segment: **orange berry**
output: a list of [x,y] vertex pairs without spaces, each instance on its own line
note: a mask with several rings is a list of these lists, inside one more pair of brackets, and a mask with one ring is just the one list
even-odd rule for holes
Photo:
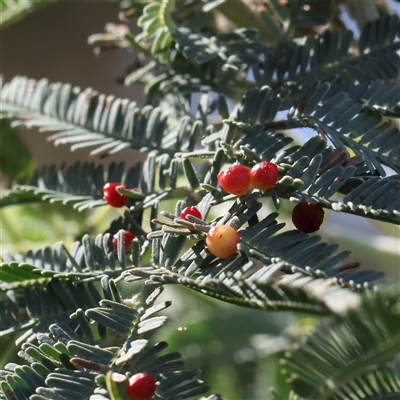
[[229,226],[225,225],[218,225],[211,228],[207,235],[206,239],[206,243],[210,252],[215,256],[221,258],[226,258],[233,254],[237,252],[237,245],[239,244],[240,240],[238,233],[235,229]]

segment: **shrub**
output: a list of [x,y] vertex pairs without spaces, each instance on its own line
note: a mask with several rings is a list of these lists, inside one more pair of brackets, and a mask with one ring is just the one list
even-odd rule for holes
[[[31,173],[31,159],[23,157],[17,171],[2,170],[12,184],[2,192],[1,205],[27,210],[27,203],[45,203],[36,220],[65,227],[69,221],[78,221],[77,241],[69,245],[59,241],[39,250],[2,256],[0,320],[4,346],[0,399],[127,399],[126,387],[129,377],[140,373],[155,379],[155,398],[254,399],[378,399],[400,397],[400,295],[396,281],[380,272],[387,262],[386,252],[366,239],[359,254],[372,251],[380,262],[368,269],[348,257],[351,252],[326,242],[339,241],[329,219],[333,214],[375,221],[388,231],[400,222],[400,194],[399,75],[400,21],[397,15],[389,15],[386,3],[365,0],[362,7],[351,2],[317,1],[143,1],[119,0],[121,24],[107,24],[105,33],[88,38],[98,51],[126,47],[135,53],[134,68],[124,76],[125,84],[143,84],[147,104],[140,109],[135,102],[55,83],[18,76],[1,85],[1,116],[7,120],[3,125],[5,152],[15,155],[15,145],[8,139],[16,126],[39,127],[53,143],[92,149],[90,154],[110,155],[127,148],[147,154],[145,162],[126,169],[124,164],[112,163],[107,170],[86,160],[66,167],[48,166]],[[233,165],[243,165],[248,171],[263,161],[277,164],[279,179],[263,191],[246,186],[238,195],[226,193],[218,183],[218,174]],[[290,222],[291,209],[302,201],[326,210],[321,236],[299,232]],[[207,249],[206,236],[216,226],[227,226],[235,235],[235,249],[220,259]],[[12,22],[37,4],[13,0],[1,6],[3,24]],[[115,210],[102,197],[106,182],[120,182],[113,196],[123,200]],[[22,210],[3,230],[14,233],[16,246],[24,234]],[[172,331],[165,324],[167,317],[160,314],[172,304],[175,308]],[[358,40],[346,24],[350,15],[361,29]],[[186,207],[195,207],[201,217],[179,218]],[[124,248],[124,231],[135,235],[129,249]],[[128,27],[128,18],[142,30],[135,37]],[[158,300],[167,285],[176,289]],[[185,370],[180,351],[189,365]],[[60,222],[49,221],[57,213]]]

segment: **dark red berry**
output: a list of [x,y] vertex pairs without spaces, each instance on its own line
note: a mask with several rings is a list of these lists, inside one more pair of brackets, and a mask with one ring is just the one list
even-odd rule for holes
[[251,174],[249,169],[241,165],[233,165],[224,170],[219,173],[217,177],[220,184],[223,189],[227,192],[236,195],[240,196],[245,194],[249,190],[251,183]]
[[304,201],[295,206],[292,212],[292,221],[296,228],[300,231],[306,233],[311,233],[319,230],[324,218],[324,211],[320,204],[310,204]]
[[218,225],[211,228],[206,237],[206,243],[209,250],[214,256],[221,258],[226,258],[233,254],[237,252],[237,245],[240,241],[240,237],[235,229],[229,226],[225,225]]
[[[122,207],[128,203],[130,198],[123,196],[117,192],[116,188],[119,186],[123,186],[121,183],[113,182],[109,182],[104,185],[103,190],[103,197],[106,202],[110,205],[114,207]],[[124,186],[124,189],[128,188]]]
[[155,392],[156,384],[153,375],[146,373],[139,373],[130,377],[127,383],[126,390],[127,394],[131,400],[150,400],[153,396]]
[[[129,252],[131,247],[132,242],[135,237],[132,233],[128,231],[124,231],[123,233],[124,237],[124,246],[125,252]],[[112,242],[114,249],[117,249],[118,247],[118,233],[114,235],[113,238]]]
[[251,169],[252,183],[254,188],[264,191],[268,190],[275,186],[278,179],[278,167],[273,163],[264,161],[257,164]]
[[202,216],[200,212],[197,207],[193,206],[189,206],[189,207],[184,208],[179,215],[180,218],[190,221],[186,218],[187,216],[188,215],[192,215],[197,218],[202,220]]

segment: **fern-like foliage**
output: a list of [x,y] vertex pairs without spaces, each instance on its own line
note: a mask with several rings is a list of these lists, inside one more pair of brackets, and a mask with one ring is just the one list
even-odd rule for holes
[[[139,150],[156,150],[170,154],[185,148],[176,148],[172,141],[173,131],[166,137],[167,123],[166,115],[158,107],[147,106],[140,110],[135,103],[127,100],[116,99],[112,96],[101,95],[90,88],[83,91],[68,84],[49,84],[47,80],[36,81],[21,77],[16,77],[13,81],[3,86],[1,96],[2,117],[24,117],[18,124],[30,127],[39,127],[42,132],[58,132],[49,134],[48,140],[53,141],[55,145],[62,144],[71,144],[71,150],[88,147],[95,147],[90,154],[100,154],[104,155],[113,154],[127,147]],[[178,139],[179,131],[175,131],[175,138]],[[187,143],[180,141],[182,146]]]
[[[292,164],[287,174],[278,183],[276,191],[280,196],[298,201],[303,199],[312,202],[317,202],[326,207],[338,211],[381,219],[395,223],[399,223],[399,179],[397,175],[386,177],[377,177],[367,173],[368,167],[365,162],[359,162],[364,158],[362,157],[352,159],[345,155],[342,159],[338,158],[339,153],[345,154],[345,150],[335,151],[325,147],[324,142],[319,137],[314,137],[303,146],[281,160]],[[345,194],[342,200],[329,200],[338,192]],[[253,148],[262,149],[262,144],[258,141]],[[258,135],[253,139],[257,140],[261,135]],[[295,150],[291,148],[287,153]]]
[[[66,169],[65,166],[57,167],[53,165],[44,167],[36,171],[34,175],[27,184],[21,183],[15,184],[9,189],[4,191],[0,199],[0,207],[39,201],[46,201],[51,203],[60,202],[64,205],[71,204],[79,211],[108,204],[103,199],[103,189],[105,182],[120,182],[130,190],[124,190],[124,195],[130,198],[130,202],[126,205],[133,207],[131,215],[137,215],[141,210],[151,207],[161,199],[181,197],[190,194],[186,186],[177,186],[178,174],[185,165],[181,160],[172,159],[166,154],[159,155],[155,152],[151,152],[143,166],[139,163],[125,171],[124,163],[111,163],[106,174],[102,165],[96,166],[92,163],[82,163],[78,162]],[[191,167],[186,166],[186,170]]]
[[[236,142],[236,156],[241,158],[248,162],[250,166],[260,160],[273,160],[279,151],[279,157],[276,162],[281,168],[282,172],[273,194],[278,207],[280,197],[296,201],[306,200],[312,203],[319,203],[324,207],[338,211],[380,219],[395,223],[399,223],[399,176],[379,177],[373,165],[367,163],[367,158],[362,153],[352,158],[339,144],[336,150],[327,145],[327,141],[317,136],[313,137],[302,146],[288,146],[292,141],[277,129],[270,128],[267,123],[266,126],[257,125],[240,141]],[[250,126],[245,123],[234,121],[226,121],[231,126],[214,137],[214,140],[229,138],[232,144],[236,139],[234,133],[243,134],[243,127]],[[251,120],[252,116],[245,114],[256,101],[258,94],[252,93],[239,119],[246,115],[245,120]],[[221,165],[221,156],[217,154],[213,161],[213,165],[218,172]],[[232,157],[235,149],[225,145],[225,152],[228,157]],[[291,121],[271,123],[278,128],[283,125],[290,127]],[[207,184],[216,185],[216,176],[209,175]],[[347,195],[341,200],[331,199],[338,192]],[[380,166],[379,161],[375,159],[376,165]],[[392,131],[397,135],[400,131],[396,130]],[[258,110],[254,110],[257,117]],[[371,188],[372,183],[376,184]]]
[[[0,117],[13,119],[13,126],[38,127],[55,145],[69,144],[71,149],[92,148],[90,155],[106,156],[127,148],[144,152],[147,160],[126,170],[124,163],[110,165],[108,169],[85,162],[69,166],[47,166],[2,192],[1,207],[38,201],[71,205],[79,211],[103,205],[103,187],[106,182],[121,182],[120,193],[130,198],[127,208],[93,239],[85,235],[67,250],[62,243],[26,254],[4,255],[0,268],[0,328],[3,335],[15,334],[22,364],[8,363],[0,373],[0,398],[43,400],[58,399],[125,400],[126,379],[138,372],[149,372],[157,381],[155,398],[176,399],[196,398],[209,390],[198,377],[198,371],[184,371],[179,352],[164,353],[167,342],[152,343],[147,335],[164,326],[167,317],[158,314],[171,305],[170,301],[156,302],[165,285],[180,285],[203,295],[235,305],[265,311],[289,311],[320,318],[315,330],[293,347],[285,344],[284,368],[291,388],[290,399],[383,399],[399,397],[399,292],[383,281],[383,273],[369,269],[359,269],[360,263],[347,261],[350,252],[323,241],[319,235],[310,235],[286,227],[280,210],[283,203],[308,202],[335,211],[399,225],[400,221],[400,130],[393,119],[400,118],[399,64],[399,16],[385,14],[365,25],[357,43],[351,31],[341,28],[335,2],[307,0],[247,2],[209,1],[119,0],[122,18],[137,17],[142,32],[134,36],[125,24],[107,24],[105,35],[92,35],[88,41],[100,50],[124,47],[135,51],[134,61],[121,78],[127,84],[144,83],[149,102],[141,109],[135,102],[64,84],[18,77],[0,86]],[[263,160],[276,163],[279,173],[275,186],[265,192],[252,187],[240,198],[223,191],[217,175],[235,162],[250,169]],[[217,225],[229,225],[238,231],[240,242],[235,253],[223,260],[210,253],[205,240],[208,230]],[[179,218],[184,207],[196,205],[202,217]],[[125,247],[124,230],[136,235],[128,251]],[[209,395],[206,400],[220,400],[220,395]],[[175,212],[171,212],[171,199],[175,200]],[[111,242],[114,234],[117,240],[116,250]],[[306,139],[299,139],[298,132],[305,133]],[[221,215],[218,205],[226,205]]]
[[[47,248],[40,250],[35,253],[30,251],[24,256],[19,252],[13,257],[7,254],[4,255],[4,268],[11,268],[8,272],[4,270],[4,282],[11,284],[21,283],[26,285],[33,279],[41,277],[54,277],[64,279],[84,277],[86,278],[101,277],[106,273],[125,268],[126,264],[125,259],[119,252],[115,254],[110,245],[110,239],[109,235],[103,235],[99,234],[93,242],[88,235],[84,235],[81,242],[75,242],[69,251],[65,247],[62,243],[57,243],[53,249]],[[132,249],[133,254],[137,257],[138,245],[136,241]],[[12,270],[16,263],[20,271]],[[13,267],[7,267],[11,264]]]
[[[5,255],[4,260],[0,267],[1,275],[1,290],[5,295],[1,302],[1,329],[7,333],[33,326],[35,332],[40,331],[59,319],[68,319],[70,314],[77,309],[76,297],[80,299],[85,304],[84,308],[93,306],[101,297],[92,281],[103,279],[105,277],[117,277],[125,266],[125,257],[122,252],[120,259],[116,260],[115,254],[111,249],[109,236],[103,238],[100,234],[93,244],[88,237],[84,237],[82,244],[76,243],[69,253],[61,243],[57,244],[53,250],[46,248],[42,251],[28,252],[24,258],[20,253],[13,257]],[[80,280],[86,278],[89,282],[76,286],[72,283],[74,279]]]
[[[273,158],[280,149],[286,151],[281,159],[284,164],[291,164],[292,169],[277,187],[278,192],[285,192],[286,197],[294,191],[302,191],[302,197],[297,196],[297,200],[318,194],[321,204],[330,208],[389,221],[398,221],[398,178],[380,178],[374,187],[374,197],[369,196],[373,190],[362,191],[370,184],[360,185],[367,180],[371,182],[376,174],[385,176],[384,165],[399,172],[399,147],[395,144],[400,135],[398,129],[383,121],[383,117],[378,114],[379,107],[396,112],[396,104],[397,91],[390,92],[391,102],[381,101],[376,93],[383,83],[372,84],[368,86],[354,87],[354,95],[337,91],[337,86],[314,82],[309,86],[304,87],[304,95],[297,94],[292,98],[290,88],[277,91],[271,89],[255,90],[249,92],[242,104],[227,120],[229,131],[221,130],[219,134],[202,142],[208,146],[219,139],[225,140],[225,135],[234,128],[237,133],[233,138],[242,132],[245,124],[272,120],[278,111],[293,105],[286,121],[267,123],[263,131],[262,126],[255,126],[242,142],[244,146],[259,154],[266,159]],[[335,165],[321,175],[318,167],[327,162],[330,156],[329,151],[321,146],[313,149],[313,159],[308,152],[316,139],[305,144],[302,150],[298,150],[294,147],[284,148],[290,140],[281,135],[277,129],[291,128],[296,127],[310,127],[323,134],[335,147],[344,149],[350,146],[358,155],[357,164]],[[172,190],[177,179],[177,161],[180,165],[179,157],[171,160],[167,152],[159,156],[157,152],[145,162],[149,173],[145,171],[141,186],[143,193],[153,192],[156,163],[160,162],[160,189],[165,188],[165,174],[169,172]],[[183,118],[176,129],[163,138],[167,148],[193,150],[203,130],[203,122],[194,123],[185,141],[190,124],[188,118]],[[75,201],[80,209],[98,204],[89,198],[74,198],[66,194],[50,194],[43,190],[42,195],[54,200]],[[347,195],[343,203],[330,203],[325,201],[338,191],[342,191]],[[91,134],[83,134],[67,139],[74,142],[90,143]],[[7,204],[17,196],[10,193],[3,201]],[[32,200],[36,194],[25,197],[18,193],[20,200]],[[99,196],[100,180],[97,181],[95,196]],[[122,123],[124,119],[115,117],[114,122]],[[184,162],[183,168],[186,173],[190,166]],[[39,189],[29,188],[30,184],[24,189],[39,192]],[[364,123],[371,127],[366,132],[363,128]],[[111,142],[118,148],[119,140]],[[385,197],[376,195],[388,191]],[[299,154],[304,154],[304,158],[300,161]],[[369,105],[368,109],[363,108],[364,103]],[[107,118],[108,111],[101,118]],[[194,188],[199,185],[190,182]],[[292,178],[297,179],[295,185]],[[133,188],[139,183],[135,182]]]
[[[95,168],[94,164],[76,162],[76,164],[67,168],[63,167],[59,168],[53,165],[48,167],[46,166],[37,171],[27,184],[17,184],[3,194],[0,201],[1,206],[39,201],[60,202],[64,204],[72,203],[74,207],[80,211],[84,209],[106,204],[103,198],[103,187],[106,182],[120,182],[132,188],[136,188],[139,186],[138,177],[140,176],[141,164],[138,164],[127,171],[125,182],[123,179],[124,163],[117,164],[113,163],[109,166],[107,174],[105,174],[102,164]],[[143,195],[137,194],[138,199],[143,199]]]
[[268,61],[263,68],[264,73],[259,75],[274,81],[274,73],[279,83],[297,78],[297,82],[301,82],[312,74],[313,78],[323,80],[328,82],[334,80],[336,75],[348,82],[356,81],[361,82],[367,82],[378,79],[388,80],[396,78],[399,73],[398,67],[400,59],[396,52],[399,48],[398,35],[399,18],[395,15],[389,16],[387,15],[366,25],[362,31],[359,46],[359,55],[353,58],[348,55],[353,35],[352,31],[346,31],[340,35],[337,31],[325,30],[322,34],[315,36],[309,36],[303,45],[290,41],[283,41],[272,53],[265,56]]
[[[400,168],[397,143],[400,135],[398,129],[380,115],[379,110],[382,110],[382,114],[388,113],[396,115],[400,98],[399,88],[393,88],[388,92],[389,98],[379,92],[383,81],[375,81],[370,84],[351,85],[349,90],[344,90],[343,82],[333,83],[321,83],[317,81],[313,81],[301,87],[274,90],[267,87],[259,90],[255,89],[249,92],[231,123],[248,123],[267,122],[265,128],[270,130],[301,128],[311,128],[323,135],[332,142],[334,146],[344,148],[351,147],[355,153],[363,156],[371,173],[378,172],[382,177],[386,175],[381,165],[387,166],[398,172]],[[286,121],[272,122],[278,111],[290,108]],[[257,134],[257,143],[262,136],[268,136],[260,132],[262,127],[256,127],[251,134]],[[364,129],[367,124],[369,129]],[[258,149],[263,145],[258,144]],[[274,153],[272,149],[269,155]]]
[[[251,204],[248,198],[246,203],[239,201],[231,207],[225,218],[220,219],[212,224],[234,224],[236,228],[248,223],[247,227],[238,231],[241,241],[240,246],[240,255],[236,254],[223,260],[215,257],[207,250],[204,240],[198,240],[203,236],[197,236],[197,242],[179,258],[179,254],[189,233],[194,233],[184,228],[192,225],[175,217],[174,223],[165,225],[162,231],[155,231],[148,236],[153,240],[153,261],[156,267],[128,271],[124,274],[126,281],[134,281],[139,277],[144,277],[158,283],[178,283],[197,291],[222,300],[245,306],[264,309],[302,309],[318,313],[328,312],[333,306],[328,298],[323,306],[320,296],[331,295],[334,290],[330,287],[333,281],[357,289],[362,289],[369,282],[373,282],[382,278],[382,273],[366,270],[350,272],[351,269],[357,268],[359,264],[342,264],[349,254],[348,250],[337,253],[338,246],[320,243],[320,237],[316,236],[310,237],[297,231],[278,232],[285,226],[276,222],[277,213],[271,214],[257,223],[250,222],[258,219],[256,214],[262,206],[256,201]],[[277,271],[297,275],[276,281]],[[204,212],[205,206],[211,199],[205,198],[198,208]],[[208,229],[205,225],[195,225],[200,231]],[[257,260],[265,264],[261,269]],[[297,291],[300,281],[303,286]],[[329,278],[326,282],[320,278]],[[286,291],[286,285],[292,289]],[[318,292],[317,298],[313,297]]]
[[[253,84],[246,76],[251,69],[255,81],[259,87],[267,84],[277,88],[286,82],[296,80],[298,84],[313,79],[330,82],[339,78],[349,84],[355,80],[359,82],[370,82],[378,79],[387,80],[395,79],[399,73],[398,65],[400,61],[397,51],[399,47],[398,34],[399,18],[395,15],[383,17],[366,25],[361,35],[359,46],[359,56],[350,55],[353,33],[349,31],[342,32],[326,30],[320,35],[310,35],[303,43],[285,38],[273,48],[267,47],[258,37],[258,31],[250,29],[241,29],[231,33],[212,36],[198,32],[198,28],[189,29],[187,25],[177,26],[171,33],[176,49],[179,53],[174,55],[170,61],[175,69],[173,75],[166,71],[160,74],[146,75],[147,92],[152,93],[156,88],[166,93],[179,87],[179,91],[186,92],[191,87],[195,87],[200,91],[214,90],[236,98]],[[329,12],[322,11],[324,6],[329,9],[330,5],[328,0],[325,5],[308,3],[306,13],[317,18],[318,13],[322,13],[319,22],[322,23],[323,18],[329,18]],[[287,6],[292,8],[297,16],[304,14],[303,2],[292,2]],[[135,74],[136,79],[127,78],[129,83],[141,78],[143,74],[149,72],[149,68],[143,66],[142,73]],[[182,56],[192,61],[182,69]],[[231,84],[235,81],[241,84],[242,88],[236,88]],[[199,67],[210,71],[206,78]],[[289,30],[289,25],[281,29],[272,23],[269,28],[274,26],[278,29]],[[276,15],[282,14],[279,18],[284,18],[285,12],[279,10]],[[152,71],[156,64],[148,64]],[[161,9],[154,3],[155,10]],[[273,2],[278,9],[281,7]],[[313,6],[319,10],[312,10]],[[162,29],[167,29],[165,24]]]
[[400,344],[399,293],[396,287],[387,287],[376,293],[365,293],[360,308],[356,310],[352,309],[343,314],[324,321],[308,339],[295,350],[283,361],[285,369],[290,376],[290,381],[294,392],[302,398],[309,399],[335,399],[351,397],[357,399],[373,399],[395,398],[400,395],[400,382],[398,350]]
[[[296,103],[301,107],[296,109],[300,119],[307,117],[310,125],[316,129],[321,129],[322,133],[328,137],[336,146],[340,147],[351,146],[355,153],[363,155],[370,170],[376,169],[380,175],[386,175],[380,164],[386,165],[398,172],[400,167],[398,148],[396,141],[400,135],[399,130],[388,122],[385,123],[384,117],[371,110],[360,109],[359,102],[348,98],[348,95],[344,93],[337,93],[332,98],[325,100],[321,98],[317,86],[316,91],[318,99],[307,98],[303,97]],[[400,98],[400,93],[396,93],[392,106],[396,107]],[[315,111],[311,111],[311,104],[316,104],[316,102],[321,104]],[[368,124],[368,129],[365,129],[364,123]],[[308,107],[307,111],[302,111],[304,107]],[[343,119],[343,113],[346,112]]]
[[[126,27],[114,29],[111,36],[98,35],[91,37],[90,42],[106,48],[110,45],[120,47],[132,46],[154,59],[147,64],[139,60],[132,68],[137,70],[127,74],[126,83],[141,82],[146,84],[146,92],[155,97],[158,90],[165,94],[172,91],[189,92],[194,89],[201,91],[214,90],[237,99],[254,85],[247,77],[250,70],[258,87],[267,84],[277,88],[286,82],[296,80],[298,84],[311,78],[331,82],[338,78],[349,83],[353,81],[368,82],[379,79],[390,80],[398,77],[400,60],[397,51],[399,47],[398,34],[399,18],[395,15],[386,15],[367,24],[361,34],[357,55],[352,47],[353,32],[349,30],[326,30],[318,35],[312,27],[321,27],[334,18],[334,6],[331,0],[319,1],[294,1],[284,4],[274,1],[266,1],[259,17],[239,1],[235,9],[252,19],[257,29],[242,29],[226,34],[216,33],[212,21],[219,8],[230,18],[228,2],[218,1],[205,5],[201,2],[190,2],[172,11],[173,3],[156,0],[145,6],[139,21],[144,32],[134,37]],[[136,15],[138,7],[123,1],[122,7],[128,14]],[[280,35],[282,40],[272,47],[265,44],[265,33],[271,41]],[[155,66],[169,62],[173,70],[161,68],[157,73]],[[301,32],[302,40],[298,40],[299,32],[306,25],[310,30],[306,36]],[[175,47],[175,51],[165,51],[171,47]],[[181,63],[187,59],[183,69]],[[240,88],[233,82],[240,83]]]
[[144,337],[146,333],[163,326],[167,318],[155,315],[169,306],[171,302],[153,304],[162,291],[160,287],[141,300],[139,295],[126,302],[121,299],[112,281],[102,281],[106,297],[99,301],[99,306],[86,309],[78,308],[71,316],[73,327],[63,321],[57,321],[49,326],[47,330],[23,345],[19,355],[29,362],[30,366],[19,367],[9,363],[1,373],[2,377],[1,387],[4,394],[10,397],[37,399],[73,398],[78,399],[96,398],[107,399],[123,395],[126,383],[126,375],[145,371],[154,375],[158,382],[157,393],[162,397],[176,395],[182,398],[189,398],[207,392],[208,388],[200,380],[196,379],[197,371],[180,371],[183,365],[179,353],[160,354],[168,345],[164,341],[152,346]]
[[333,279],[320,279],[300,273],[283,275],[278,279],[273,279],[274,274],[282,268],[283,263],[278,262],[274,265],[264,266],[255,272],[251,273],[255,266],[250,261],[243,265],[244,259],[238,259],[236,265],[242,263],[241,269],[235,269],[233,263],[228,267],[224,264],[220,265],[224,271],[218,277],[200,275],[194,277],[190,277],[175,273],[163,268],[132,270],[125,274],[126,282],[135,282],[138,277],[147,278],[147,283],[179,284],[203,294],[229,303],[251,308],[272,311],[287,310],[318,315],[325,315],[357,305],[359,301],[358,295],[337,285]]

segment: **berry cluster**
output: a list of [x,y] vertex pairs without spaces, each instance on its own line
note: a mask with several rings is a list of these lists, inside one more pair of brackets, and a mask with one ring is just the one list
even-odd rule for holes
[[155,392],[156,387],[156,383],[154,378],[152,374],[146,373],[139,373],[130,377],[128,381],[126,387],[126,392],[128,396],[131,400],[150,400],[153,396]]
[[250,170],[242,165],[233,165],[222,171],[218,175],[218,181],[224,190],[229,193],[240,196],[245,194],[250,189],[255,188],[264,191],[268,190],[275,186],[278,179],[278,167],[273,163],[265,161],[257,164]]
[[300,231],[306,233],[311,233],[319,230],[324,218],[324,211],[320,204],[310,204],[304,201],[295,206],[292,212],[292,221],[296,228]]
[[119,185],[124,187],[124,189],[128,189],[128,188],[120,183],[114,182],[109,182],[104,185],[103,190],[103,197],[106,202],[113,207],[115,207],[119,208],[124,206],[129,202],[129,198],[118,193],[116,189]]

